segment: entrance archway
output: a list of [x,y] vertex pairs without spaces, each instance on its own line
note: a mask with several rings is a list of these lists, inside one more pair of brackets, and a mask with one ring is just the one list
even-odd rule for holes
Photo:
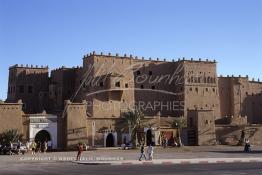
[[45,130],[42,130],[38,132],[35,137],[35,142],[38,143],[38,142],[42,143],[46,141],[50,141],[51,139],[50,133],[49,132]]
[[110,133],[107,135],[106,142],[106,147],[114,147],[114,137],[112,133]]
[[150,129],[148,129],[146,133],[146,143],[148,147],[151,143],[152,145],[152,130]]

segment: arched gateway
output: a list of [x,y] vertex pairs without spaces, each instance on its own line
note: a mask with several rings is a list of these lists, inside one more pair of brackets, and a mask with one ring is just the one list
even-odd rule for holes
[[52,149],[57,149],[57,116],[53,115],[45,114],[33,114],[35,115],[30,115],[29,118],[30,123],[29,126],[29,137],[30,141],[34,141],[34,140],[38,142],[38,141],[42,142],[47,141],[51,141],[52,145]]
[[42,130],[38,132],[35,137],[35,141],[38,142],[42,143],[46,141],[51,141],[51,136],[49,132],[45,130]]
[[106,138],[106,147],[114,147],[114,137],[112,133],[109,133]]

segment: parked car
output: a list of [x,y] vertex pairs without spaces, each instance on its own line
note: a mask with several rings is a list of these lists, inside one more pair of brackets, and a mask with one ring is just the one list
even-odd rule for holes
[[123,144],[121,145],[121,149],[126,150],[132,149],[133,147],[132,143],[126,143],[128,144]]
[[13,143],[12,145],[11,152],[14,154],[19,154],[19,151],[20,149],[20,153],[22,154],[26,154],[24,153],[28,152],[27,148],[25,144],[21,144],[20,147],[20,148],[19,150],[18,147],[18,143]]
[[0,150],[0,154],[3,155],[10,154],[11,149],[10,146],[11,145],[6,144],[5,145],[1,145]]

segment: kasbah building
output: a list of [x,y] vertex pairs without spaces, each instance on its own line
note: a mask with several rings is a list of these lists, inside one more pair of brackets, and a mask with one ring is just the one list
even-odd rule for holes
[[52,141],[53,149],[73,149],[78,142],[85,142],[88,146],[105,147],[118,146],[130,140],[130,126],[124,120],[122,114],[129,110],[131,106],[137,105],[144,114],[146,126],[140,132],[146,143],[153,143],[160,146],[162,137],[170,139],[177,137],[178,131],[171,126],[172,121],[178,117],[185,117],[187,125],[181,132],[182,140],[185,145],[210,145],[221,144],[236,145],[241,138],[242,132],[255,145],[262,145],[261,137],[262,133],[262,82],[254,80],[250,81],[248,76],[217,76],[217,64],[215,60],[187,59],[183,58],[175,61],[145,59],[126,54],[122,56],[92,52],[83,57],[83,66],[70,68],[62,67],[51,71],[50,76],[48,67],[23,65],[14,65],[9,68],[9,78],[7,99],[0,103],[0,133],[8,129],[18,129],[23,135],[25,141],[32,141],[37,138],[47,138]]

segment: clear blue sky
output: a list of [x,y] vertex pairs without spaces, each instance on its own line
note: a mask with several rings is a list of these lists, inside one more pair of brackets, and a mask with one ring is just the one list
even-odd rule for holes
[[209,58],[218,60],[218,74],[243,75],[247,74],[251,77],[262,79],[262,0],[256,0],[163,0],[132,0],[128,1],[120,0],[29,0],[0,0],[0,99],[6,99],[8,79],[8,66],[15,64],[49,65],[51,69],[64,65],[70,67],[82,64],[82,55],[94,50],[98,52],[124,53],[147,57],[175,59],[180,57]]

